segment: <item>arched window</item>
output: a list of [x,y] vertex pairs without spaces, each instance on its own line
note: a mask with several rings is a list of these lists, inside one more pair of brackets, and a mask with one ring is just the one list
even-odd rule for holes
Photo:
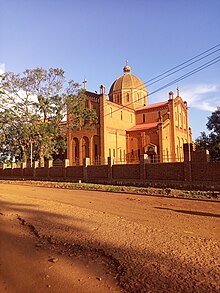
[[128,94],[127,92],[126,97],[127,102],[129,102],[129,92]]
[[145,114],[143,114],[143,123],[145,123]]
[[123,111],[121,111],[121,120],[123,120]]

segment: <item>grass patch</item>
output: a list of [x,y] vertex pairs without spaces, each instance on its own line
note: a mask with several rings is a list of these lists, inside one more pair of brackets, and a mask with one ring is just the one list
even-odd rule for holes
[[0,183],[19,184],[26,185],[30,185],[42,187],[53,188],[58,188],[76,190],[84,190],[114,192],[127,193],[143,195],[152,195],[172,197],[189,198],[203,198],[220,199],[220,192],[214,191],[209,191],[203,192],[205,191],[186,190],[182,190],[167,188],[142,187],[127,186],[115,185],[105,185],[101,184],[83,183],[58,182],[44,181],[20,181],[12,180],[14,181],[4,180],[0,180]]

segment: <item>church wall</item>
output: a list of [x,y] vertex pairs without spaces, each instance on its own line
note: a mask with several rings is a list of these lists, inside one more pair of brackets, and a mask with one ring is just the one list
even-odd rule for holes
[[149,123],[158,122],[159,118],[159,112],[160,110],[160,115],[162,116],[166,114],[168,110],[166,107],[162,107],[164,108],[158,108],[146,110],[137,111],[136,114],[136,124]]
[[170,160],[171,149],[170,132],[170,124],[169,122],[167,123],[163,126],[162,134],[163,133],[162,141],[163,147],[162,156],[163,154],[163,162],[169,162]]
[[176,160],[179,161],[183,161],[183,144],[189,142],[188,127],[187,115],[187,111],[186,107],[182,101],[183,100],[179,97],[177,97],[176,100],[174,111],[174,115],[175,123],[174,121],[175,129],[175,141],[176,151],[175,149],[176,155]]
[[145,147],[151,144],[157,145],[158,153],[159,155],[159,140],[158,133],[157,129],[150,129],[152,130],[140,131],[128,132],[127,145],[127,154],[128,160],[139,160],[139,156],[145,153]]
[[129,128],[135,125],[135,115],[133,110],[129,109],[124,109],[119,105],[106,101],[104,111],[105,115],[104,120],[104,124],[105,146],[105,160],[107,163],[107,157],[109,156],[114,157],[117,162],[124,162],[126,155],[126,133],[125,129]]
[[[97,141],[98,149],[98,155],[100,155],[100,147],[99,130],[98,128],[94,126],[93,128],[89,129],[85,129],[72,131],[69,133],[68,140],[68,158],[70,161],[70,165],[73,165],[75,162],[76,157],[77,157],[78,163],[82,164],[83,159],[85,156],[85,149],[84,151],[85,145],[85,140],[89,141],[88,142],[88,149],[87,153],[89,153],[89,157],[90,157],[92,162],[95,158],[94,157],[94,140],[95,136],[97,138],[98,136],[98,143]],[[75,147],[74,140],[78,141],[78,146],[77,144],[78,150],[78,154],[75,154],[75,150],[74,149]]]

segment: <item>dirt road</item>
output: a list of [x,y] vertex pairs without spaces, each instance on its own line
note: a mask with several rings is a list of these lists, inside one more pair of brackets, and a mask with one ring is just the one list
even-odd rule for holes
[[111,292],[219,292],[220,288],[219,254],[220,234],[220,202],[177,199],[86,191],[76,191],[28,186],[4,184],[0,183],[0,292],[24,293],[29,292],[80,292],[84,293]]

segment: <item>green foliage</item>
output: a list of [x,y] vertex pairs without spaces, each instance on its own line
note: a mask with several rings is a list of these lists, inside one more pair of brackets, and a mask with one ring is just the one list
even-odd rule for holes
[[68,111],[70,113],[68,126],[70,130],[78,130],[81,128],[90,128],[97,123],[97,116],[95,110],[87,108],[86,105],[86,98],[85,91],[83,90],[79,90],[79,84],[72,81],[70,81],[67,88],[65,96],[65,99]]
[[202,149],[208,149],[212,160],[216,161],[220,161],[220,107],[218,107],[216,111],[215,110],[209,118],[208,116],[208,121],[206,125],[208,130],[211,131],[208,135],[204,132],[201,133],[201,136],[196,139],[196,144],[197,148]]
[[66,145],[66,138],[67,124],[63,121],[67,119],[67,111],[72,114],[69,123],[70,127],[77,129],[95,124],[97,120],[96,114],[93,110],[85,109],[86,97],[84,92],[77,83],[70,81],[67,87],[65,85],[65,78],[63,69],[49,69],[37,68],[31,70],[27,69],[21,74],[17,74],[10,72],[6,72],[1,76],[0,87],[0,161],[26,161],[30,158],[31,146],[32,144],[32,156],[33,160],[39,160],[50,159],[55,154],[65,151]]

